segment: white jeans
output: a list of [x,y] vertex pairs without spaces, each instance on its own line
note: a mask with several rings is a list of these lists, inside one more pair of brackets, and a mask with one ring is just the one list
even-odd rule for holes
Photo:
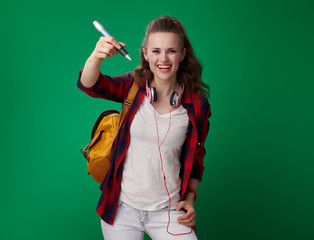
[[194,231],[190,234],[191,228],[188,227],[177,222],[178,217],[185,213],[181,211],[170,210],[170,219],[169,232],[175,234],[185,233],[189,233],[184,235],[174,236],[167,232],[168,216],[168,207],[162,209],[158,211],[142,211],[131,207],[124,203],[120,202],[113,225],[108,224],[101,219],[101,224],[103,235],[105,240],[143,240],[144,232],[148,234],[153,240],[196,240],[198,239]]

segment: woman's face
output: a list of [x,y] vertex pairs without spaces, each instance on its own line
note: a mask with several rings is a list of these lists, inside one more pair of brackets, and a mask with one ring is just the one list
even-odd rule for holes
[[144,51],[144,56],[149,63],[150,69],[154,75],[154,79],[157,80],[178,81],[176,78],[179,67],[181,61],[183,61],[185,54],[185,47],[183,50],[182,48],[179,36],[177,34],[168,32],[158,32],[154,33],[151,33],[148,38],[148,42],[147,47]]

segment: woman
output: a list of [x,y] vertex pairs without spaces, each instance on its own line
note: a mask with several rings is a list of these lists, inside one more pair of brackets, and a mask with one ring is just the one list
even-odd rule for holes
[[[118,239],[125,239],[136,240],[143,239],[144,232],[150,235],[152,239],[160,240],[171,239],[197,239],[195,232],[195,216],[194,203],[199,182],[202,178],[203,171],[204,145],[209,126],[210,106],[206,98],[208,86],[201,81],[201,66],[196,58],[181,21],[167,15],[155,19],[148,25],[144,41],[141,47],[141,62],[139,67],[132,72],[118,77],[110,77],[100,73],[100,67],[102,60],[117,55],[116,48],[120,48],[119,43],[112,37],[101,37],[80,74],[78,85],[80,89],[93,97],[103,98],[123,103],[133,82],[138,82],[139,89],[131,107],[117,136],[117,143],[114,147],[111,167],[101,186],[102,194],[96,211],[101,217],[102,230],[105,240]],[[125,43],[120,44],[125,47]]]

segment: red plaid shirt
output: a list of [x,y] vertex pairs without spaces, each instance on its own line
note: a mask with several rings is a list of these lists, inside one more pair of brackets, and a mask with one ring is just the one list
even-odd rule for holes
[[[203,161],[205,153],[204,145],[209,127],[209,123],[208,119],[211,114],[210,106],[207,99],[200,96],[194,93],[191,93],[185,90],[182,97],[181,102],[183,106],[187,111],[189,119],[189,124],[186,138],[181,155],[181,177],[182,181],[181,190],[181,199],[183,199],[190,178],[194,178],[202,181],[202,175],[204,170]],[[137,93],[122,126],[117,135],[117,143],[114,147],[110,170],[109,171],[100,187],[102,193],[97,208],[97,212],[104,221],[112,225],[115,217],[118,205],[125,157],[128,149],[130,138],[130,127],[134,117],[146,93],[145,85],[140,85]],[[116,77],[111,77],[101,74],[93,87],[89,88],[84,87],[80,81],[82,70],[80,73],[77,85],[82,91],[93,97],[105,99],[123,103],[134,80],[132,76],[128,73],[124,75]]]

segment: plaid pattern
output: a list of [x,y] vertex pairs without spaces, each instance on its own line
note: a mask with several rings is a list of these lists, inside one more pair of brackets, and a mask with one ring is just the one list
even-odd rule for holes
[[[194,178],[201,181],[204,169],[203,160],[205,153],[204,145],[209,127],[209,123],[208,119],[211,114],[210,106],[207,99],[200,97],[194,93],[190,93],[185,90],[182,97],[181,102],[183,106],[187,111],[189,119],[189,123],[186,140],[184,144],[184,148],[181,155],[181,177],[182,181],[181,192],[181,199],[183,198],[190,178]],[[97,208],[97,212],[103,220],[109,224],[113,224],[118,205],[124,162],[130,139],[130,128],[133,119],[146,93],[145,85],[140,85],[137,94],[134,99],[131,108],[126,116],[123,124],[118,132],[116,144],[114,146],[113,156],[111,162],[111,167],[103,182],[100,187],[102,193]],[[93,97],[105,99],[123,103],[133,82],[133,78],[129,73],[116,77],[112,77],[100,74],[96,84],[90,88],[84,87],[80,81],[82,70],[80,73],[77,85],[82,91]]]

